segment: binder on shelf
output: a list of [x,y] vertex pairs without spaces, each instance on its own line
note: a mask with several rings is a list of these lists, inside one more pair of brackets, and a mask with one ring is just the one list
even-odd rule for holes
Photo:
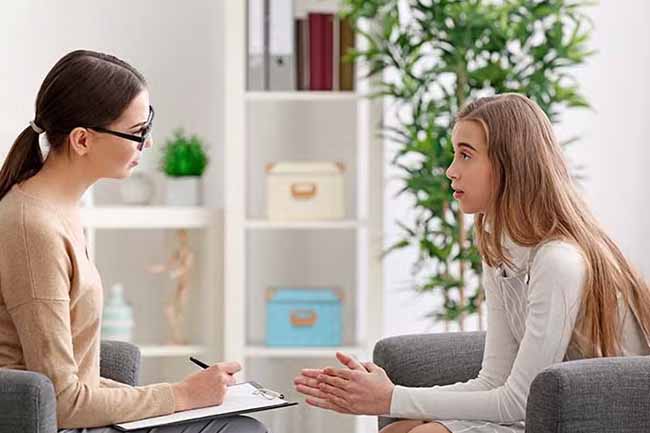
[[295,75],[294,33],[293,4],[292,0],[270,0],[270,4],[268,24],[269,44],[269,83],[268,90],[277,91],[296,90]]
[[332,90],[340,90],[339,77],[339,67],[341,58],[340,47],[340,20],[337,16],[333,16],[332,21],[332,65],[331,63],[332,70]]
[[339,89],[342,91],[354,91],[354,64],[346,59],[346,57],[349,53],[349,51],[355,47],[355,34],[351,23],[348,19],[340,20],[339,29],[340,27],[339,52],[339,61],[338,65],[339,69]]
[[294,20],[295,26],[295,50],[296,58],[295,62],[296,68],[296,89],[302,91],[310,89],[309,74],[309,28],[307,18],[297,18]]
[[[332,12],[322,12],[331,10],[334,6],[327,0],[310,0],[306,3],[302,0],[248,0],[248,26],[247,87],[248,91],[286,91],[297,90],[330,91],[335,90],[354,91],[354,65],[343,60],[350,48],[354,47],[354,34],[351,23],[346,20],[341,20]],[[294,9],[303,11],[303,16],[298,14],[294,19]]]
[[326,91],[333,90],[333,38],[334,14],[316,13],[309,13],[308,17],[309,27],[309,58],[310,80],[310,90],[321,91]]
[[224,401],[221,405],[183,411],[167,415],[143,419],[136,421],[115,424],[114,427],[121,431],[130,431],[155,427],[159,426],[178,425],[196,421],[243,414],[298,405],[298,403],[287,401],[283,395],[273,390],[269,390],[254,382],[246,382],[229,387]]
[[268,39],[267,34],[268,4],[269,0],[248,0],[247,7],[247,43],[248,47],[247,60],[247,89],[250,91],[259,91],[268,89]]

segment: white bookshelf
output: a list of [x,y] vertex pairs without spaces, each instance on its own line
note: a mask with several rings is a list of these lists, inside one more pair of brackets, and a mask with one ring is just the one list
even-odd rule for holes
[[260,219],[250,219],[245,222],[247,230],[267,230],[296,229],[319,230],[354,230],[367,226],[367,221],[352,220],[330,221],[272,221]]
[[[242,379],[256,380],[264,385],[275,388],[301,403],[304,399],[293,390],[293,377],[303,368],[337,364],[334,356],[337,351],[349,353],[363,360],[370,358],[374,344],[382,335],[383,314],[381,257],[382,245],[383,150],[377,132],[382,112],[382,101],[364,98],[371,91],[369,82],[357,80],[354,92],[275,92],[247,91],[246,1],[232,1],[224,4],[224,66],[225,146],[224,283],[224,358],[244,363]],[[264,288],[277,284],[313,286],[327,286],[327,281],[345,288],[343,312],[343,343],[341,347],[278,348],[264,346],[265,310]],[[346,214],[344,219],[331,221],[269,221],[265,216],[264,166],[269,162],[310,159],[340,161],[350,169],[345,173]],[[301,404],[297,409],[273,411],[257,416],[273,431],[325,433],[337,424],[337,431],[371,432],[377,429],[376,417],[350,417],[322,411]],[[356,77],[362,76],[367,69],[365,65],[356,65]]]
[[274,348],[263,346],[247,346],[245,349],[245,356],[251,358],[326,358],[333,359],[337,351],[353,355],[359,358],[366,355],[365,348],[361,347],[348,346],[334,347],[304,348]]
[[[184,358],[193,355],[201,355],[210,360],[218,360],[223,352],[218,331],[221,325],[219,321],[222,283],[221,250],[223,217],[220,211],[201,207],[139,206],[90,206],[81,209],[82,223],[85,229],[89,253],[94,259],[105,247],[98,239],[98,231],[110,231],[113,238],[119,238],[119,244],[128,250],[146,250],[147,246],[133,240],[134,234],[155,231],[172,232],[179,229],[200,230],[199,240],[201,245],[191,245],[195,255],[195,272],[199,272],[197,287],[191,287],[190,297],[199,298],[201,302],[187,303],[187,316],[197,316],[202,318],[200,324],[187,329],[187,337],[195,344],[183,345],[156,344],[149,341],[133,341],[139,348],[149,367],[153,361],[159,364],[158,373],[149,373],[144,380],[150,382],[179,380],[186,375],[189,364]],[[136,276],[124,276],[127,291],[141,289],[137,284],[128,282],[135,280],[146,281],[150,284],[158,284],[167,277],[146,275],[141,269]],[[158,320],[159,326],[164,327],[161,318],[163,312],[153,307],[145,308],[145,316],[136,317],[136,326],[150,326]],[[117,256],[111,260],[117,262],[123,258],[109,245],[109,253]],[[155,296],[166,299],[169,293],[154,292]],[[166,329],[159,329],[160,338],[164,339]],[[129,263],[116,265],[118,270]],[[114,275],[102,275],[103,280]],[[168,256],[172,251],[167,251],[162,256]]]
[[204,346],[174,345],[141,345],[139,348],[143,357],[178,357],[202,354],[208,351],[208,348]]
[[261,91],[247,91],[244,98],[248,101],[309,101],[313,102],[328,101],[355,101],[361,99],[361,97],[357,92],[343,91],[334,92],[328,91],[297,91],[293,92]]
[[150,206],[103,206],[101,207],[87,207],[82,209],[81,215],[84,225],[89,228],[98,229],[158,229],[203,228],[209,226],[212,222],[212,211],[201,207],[172,207]]

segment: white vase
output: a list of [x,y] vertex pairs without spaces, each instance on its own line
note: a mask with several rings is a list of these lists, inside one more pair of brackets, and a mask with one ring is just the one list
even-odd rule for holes
[[132,174],[126,179],[122,181],[120,188],[123,203],[130,205],[146,205],[150,204],[154,191],[154,185],[152,179],[146,174],[141,172],[137,172]]
[[166,177],[166,204],[170,206],[197,206],[201,204],[201,177],[197,176],[185,176],[181,177]]
[[108,297],[103,308],[103,313],[101,329],[102,338],[107,340],[132,341],[134,323],[132,307],[127,302],[124,297],[123,291],[123,287],[119,282],[110,288]]

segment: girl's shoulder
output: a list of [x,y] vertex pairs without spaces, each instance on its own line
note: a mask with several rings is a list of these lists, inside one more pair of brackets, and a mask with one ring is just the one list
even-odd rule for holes
[[556,264],[567,263],[575,264],[580,263],[586,263],[585,255],[581,247],[572,241],[560,239],[553,239],[541,243],[534,247],[534,263],[547,262]]
[[[587,264],[586,256],[578,245],[572,241],[559,239],[552,239],[541,243],[529,249],[530,257],[529,255],[530,272],[534,273],[539,270],[543,270],[546,274],[552,272],[559,276],[567,276],[568,274],[579,275],[583,275],[586,270]],[[498,266],[493,267],[482,261],[483,276],[488,279],[497,279],[502,272]]]
[[544,278],[553,279],[569,279],[582,280],[586,274],[587,266],[587,259],[581,247],[572,241],[559,239],[554,239],[542,243],[535,247],[535,253],[531,265],[531,275],[538,273],[543,274]]

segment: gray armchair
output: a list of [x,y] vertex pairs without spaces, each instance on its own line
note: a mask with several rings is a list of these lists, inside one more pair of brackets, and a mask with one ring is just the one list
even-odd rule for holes
[[[639,357],[601,358],[563,362],[549,367],[539,373],[532,383],[527,403],[526,418],[526,433],[650,433],[650,356]],[[374,361],[385,370],[394,383],[405,386],[422,387],[451,384],[476,377],[481,367],[485,336],[485,332],[456,332],[448,333],[393,337],[379,341],[374,350]],[[397,420],[380,416],[379,423],[380,428]]]
[[[56,402],[54,388],[50,380],[44,375],[33,372],[0,368],[0,433],[57,433]],[[137,346],[129,343],[114,341],[102,341],[101,345],[100,366],[100,375],[130,385],[136,385],[138,381],[140,364],[140,352]]]

